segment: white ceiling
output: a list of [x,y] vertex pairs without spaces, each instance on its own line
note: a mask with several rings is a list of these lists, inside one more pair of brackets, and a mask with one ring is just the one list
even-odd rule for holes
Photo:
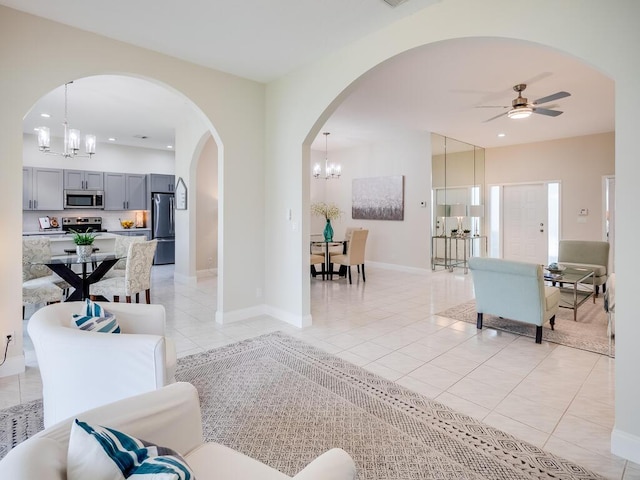
[[[396,130],[432,131],[484,147],[523,143],[614,131],[614,84],[610,79],[573,58],[541,46],[513,40],[478,38],[447,41],[419,48],[389,60],[361,78],[357,89],[344,101],[322,130],[331,132],[329,150],[360,144]],[[265,82],[311,62],[361,36],[436,2],[432,0],[411,0],[393,9],[381,0],[323,0],[273,0],[268,5],[262,0],[223,3],[219,0],[195,0],[180,3],[139,0],[135,2],[116,0],[110,2],[62,0],[0,0],[1,4],[221,70]],[[76,80],[69,88],[69,123],[84,133],[95,133],[100,143],[110,136],[117,137],[120,144],[161,148],[173,143],[173,128],[184,116],[194,114],[180,97],[144,80],[113,76],[101,76]],[[556,118],[537,115],[520,121],[502,117],[484,124],[485,120],[506,110],[473,108],[479,105],[509,105],[516,94],[511,87],[519,82],[529,84],[524,94],[531,101],[564,89],[573,95],[542,106],[565,112]],[[45,110],[60,119],[63,112],[63,86],[39,101],[25,119],[25,133],[44,123],[39,114]],[[321,133],[312,147],[324,151],[324,139]],[[57,122],[53,117],[49,121],[54,136]],[[135,139],[134,135],[147,135],[148,140]]]

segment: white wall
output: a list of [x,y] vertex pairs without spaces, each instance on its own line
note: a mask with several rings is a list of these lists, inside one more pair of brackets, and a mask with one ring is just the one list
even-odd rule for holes
[[218,175],[217,148],[213,138],[209,137],[198,160],[197,168],[196,216],[196,273],[216,269],[218,264],[218,238]]
[[[543,181],[559,181],[561,185],[561,239],[603,240],[603,176],[615,174],[615,133],[601,134],[569,138],[553,141],[519,145],[486,150],[486,185]],[[589,209],[589,216],[579,216],[578,211],[583,208]]]
[[132,173],[151,173],[174,174],[175,168],[175,154],[173,150],[165,150],[151,149],[105,143],[98,143],[96,147],[96,154],[91,158],[65,158],[55,155],[47,155],[39,151],[37,141],[37,136],[26,134],[23,137],[23,165],[28,166],[67,169]]
[[[534,2],[506,0],[449,0],[440,2],[357,41],[350,45],[268,85],[266,103],[266,213],[270,220],[266,241],[267,251],[286,251],[288,256],[266,256],[266,271],[279,273],[270,278],[266,299],[273,311],[288,312],[305,323],[309,317],[308,241],[310,231],[308,214],[310,194],[309,145],[341,100],[356,84],[358,78],[387,59],[407,50],[438,41],[466,37],[504,37],[524,40],[546,45],[583,60],[611,77],[616,83],[616,201],[617,215],[616,256],[626,260],[617,264],[616,424],[612,440],[613,452],[640,462],[640,416],[636,413],[640,399],[640,385],[636,380],[636,366],[640,361],[640,351],[637,347],[640,329],[634,313],[635,266],[640,264],[640,254],[635,241],[640,230],[633,213],[637,174],[637,113],[640,109],[640,97],[636,82],[640,75],[640,59],[635,48],[640,42],[637,20],[640,16],[640,3],[633,0],[602,2],[597,0],[569,1],[541,0]],[[544,18],[545,28],[540,28],[539,22],[522,22],[523,18]],[[295,216],[290,221],[282,213],[291,208]]]
[[[53,89],[73,79],[106,73],[138,76],[161,84],[185,99],[213,134],[219,149],[221,178],[226,188],[220,190],[219,204],[221,229],[226,241],[219,244],[226,268],[218,283],[218,312],[222,318],[237,312],[243,313],[261,303],[255,296],[256,285],[262,286],[264,281],[264,210],[244,201],[246,192],[262,201],[264,197],[264,85],[92,34],[0,6],[0,158],[0,203],[3,207],[4,230],[0,242],[3,251],[16,252],[21,251],[22,213],[23,118],[39,98]],[[24,369],[20,292],[21,264],[19,255],[4,259],[0,267],[0,332],[16,331],[16,342],[11,344],[8,361],[0,368],[0,377]],[[195,249],[188,249],[189,260],[195,265]],[[230,209],[234,214],[224,215],[224,209]],[[176,157],[176,173],[179,174],[178,161]]]
[[[346,227],[355,226],[369,230],[366,251],[367,263],[373,263],[423,269],[430,268],[430,211],[431,145],[429,133],[412,132],[385,138],[382,134],[377,142],[364,146],[330,152],[329,161],[342,166],[342,174],[339,180],[311,179],[311,201],[323,201],[336,204],[343,212],[341,219],[331,222],[336,239],[343,239]],[[352,220],[352,180],[358,178],[404,175],[404,221]],[[322,217],[311,215],[311,233],[322,233],[325,222]],[[312,151],[310,169],[316,163],[324,164],[324,152]],[[419,205],[423,201],[427,204],[424,208]]]

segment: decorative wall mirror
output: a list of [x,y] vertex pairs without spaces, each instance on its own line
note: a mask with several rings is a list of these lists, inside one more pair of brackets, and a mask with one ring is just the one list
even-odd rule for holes
[[[472,236],[476,237],[485,235],[484,231],[485,205],[484,183],[485,173],[485,149],[437,134],[432,134],[431,140],[432,146],[432,237]],[[436,250],[443,248],[446,242],[439,242],[435,241],[432,248]],[[441,254],[437,251],[432,253],[436,258]]]

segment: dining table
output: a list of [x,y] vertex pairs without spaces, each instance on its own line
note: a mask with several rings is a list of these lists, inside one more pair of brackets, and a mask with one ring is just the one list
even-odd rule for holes
[[346,240],[337,240],[311,239],[311,252],[314,246],[323,248],[325,256],[324,271],[326,275],[330,279],[332,280],[333,274],[342,275],[342,268],[337,271],[333,271],[330,259],[330,248],[335,247],[342,247],[342,252],[340,253],[345,253],[346,249]]
[[73,301],[84,300],[89,298],[90,285],[102,279],[107,272],[121,259],[126,258],[126,254],[120,255],[113,253],[101,253],[96,252],[87,256],[78,256],[77,254],[57,255],[37,261],[31,262],[34,265],[45,265],[69,284],[74,290],[64,301]]

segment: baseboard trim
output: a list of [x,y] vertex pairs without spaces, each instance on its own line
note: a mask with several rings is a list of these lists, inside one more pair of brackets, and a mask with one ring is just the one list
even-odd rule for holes
[[256,306],[251,307],[227,312],[216,311],[215,317],[218,324],[226,324],[239,321],[258,316],[265,314],[265,305],[261,304]]
[[268,315],[296,327],[301,328],[311,325],[312,319],[311,315],[301,316],[293,314],[280,309],[263,304],[252,307],[226,312],[216,311],[215,318],[217,324],[227,324],[251,318],[262,315]]
[[0,377],[5,377],[22,373],[25,371],[25,359],[24,354],[17,355],[7,358],[6,362],[0,367]]
[[293,326],[300,328],[311,326],[312,322],[312,318],[311,315],[296,315],[286,311],[273,307],[265,305],[265,313],[268,315],[285,322]]
[[205,269],[196,271],[196,278],[212,277],[217,276],[217,268],[212,268],[210,269]]
[[398,271],[408,273],[424,275],[430,274],[432,272],[431,268],[426,268],[412,267],[401,265],[370,261],[365,262],[365,267],[369,266],[383,269],[390,270]]
[[611,452],[616,455],[636,463],[640,463],[640,437],[638,436],[627,433],[614,428],[611,437]]

